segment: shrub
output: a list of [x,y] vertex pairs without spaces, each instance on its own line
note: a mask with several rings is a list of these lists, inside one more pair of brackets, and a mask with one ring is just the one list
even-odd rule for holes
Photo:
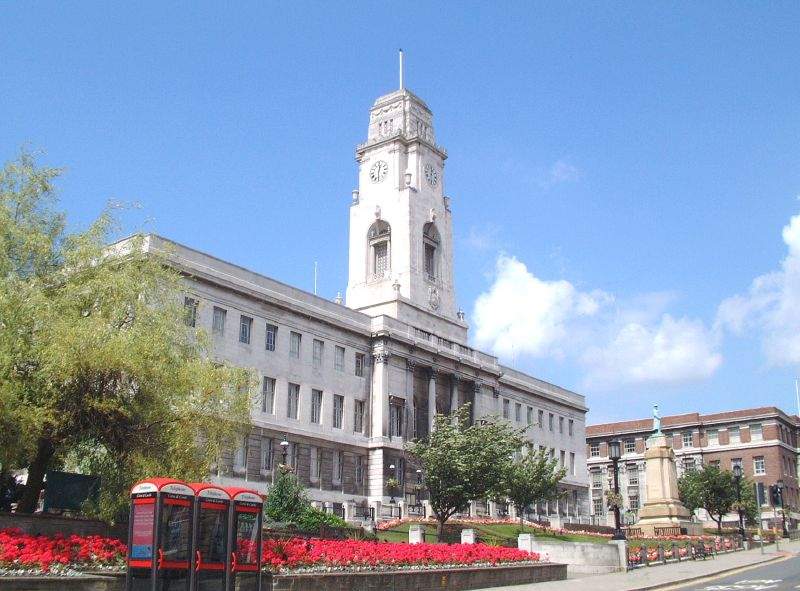
[[303,486],[291,470],[280,466],[278,478],[270,489],[264,507],[264,513],[268,520],[276,522],[286,522],[299,524],[308,510],[311,506]]

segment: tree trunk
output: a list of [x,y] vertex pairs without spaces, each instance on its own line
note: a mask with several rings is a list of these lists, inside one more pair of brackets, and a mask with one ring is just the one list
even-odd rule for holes
[[717,527],[718,533],[722,534],[721,526],[721,522],[724,516],[722,515],[719,516],[719,519],[714,518],[714,516],[710,515],[715,522],[717,523]]
[[20,513],[32,513],[36,510],[38,503],[39,495],[42,489],[45,474],[55,453],[55,448],[51,439],[43,438],[38,438],[36,454],[28,467],[28,476],[25,488],[16,510]]
[[437,538],[437,542],[441,543],[443,534],[445,521],[441,520],[442,519],[437,519],[437,526],[436,530]]

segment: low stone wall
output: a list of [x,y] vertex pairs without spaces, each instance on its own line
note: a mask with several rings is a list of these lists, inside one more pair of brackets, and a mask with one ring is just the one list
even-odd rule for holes
[[[428,570],[345,573],[315,573],[292,575],[273,575],[262,573],[262,591],[373,591],[377,589],[384,591],[457,591],[567,579],[567,565],[546,563],[531,565],[513,565],[494,567],[481,567]],[[125,576],[81,576],[77,577],[0,577],[0,589],[6,591],[124,591]]]
[[541,541],[533,536],[522,534],[519,538],[518,547],[522,550],[539,553],[542,558],[557,563],[566,564],[569,575],[586,574],[600,574],[625,571],[627,567],[627,551],[625,542],[594,543]]
[[[321,573],[290,575],[276,575],[272,577],[272,591],[371,591],[377,589],[384,591],[458,591],[491,587],[523,584],[567,579],[567,566],[562,564],[543,563],[534,565],[511,565],[505,566],[443,569],[431,570],[346,573]],[[263,589],[268,589],[265,578]]]
[[123,591],[125,586],[125,577],[100,577],[90,576],[68,577],[41,577],[0,577],[0,589],[6,591]]
[[91,535],[98,535],[115,538],[126,542],[128,531],[128,524],[118,524],[113,526],[106,522],[98,520],[72,518],[46,514],[27,514],[0,512],[0,529],[13,528],[19,528],[25,533],[32,535],[50,535],[61,533],[68,536],[73,534],[82,536]]

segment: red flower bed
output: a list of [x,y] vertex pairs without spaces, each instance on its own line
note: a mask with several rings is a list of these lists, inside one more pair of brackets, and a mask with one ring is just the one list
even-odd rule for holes
[[293,539],[287,540],[268,540],[263,543],[263,557],[264,567],[272,571],[306,569],[321,570],[353,568],[375,570],[410,567],[432,567],[444,565],[494,564],[540,560],[538,555],[511,548],[490,546],[482,544],[412,544],[349,540]]
[[58,534],[51,536],[34,536],[22,533],[19,529],[0,529],[0,567],[13,570],[37,568],[46,573],[58,566],[80,569],[106,568],[123,566],[126,554],[126,545],[117,540],[100,536],[65,536]]

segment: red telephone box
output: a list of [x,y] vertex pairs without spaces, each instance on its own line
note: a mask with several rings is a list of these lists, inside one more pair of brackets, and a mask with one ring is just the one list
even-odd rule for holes
[[229,493],[231,498],[229,536],[230,560],[230,576],[228,582],[228,591],[261,591],[261,554],[263,497],[255,491],[247,489],[231,487],[224,489]]
[[225,591],[230,566],[229,537],[228,533],[230,517],[229,513],[231,501],[230,494],[222,487],[207,483],[191,483],[195,496],[194,525],[191,584],[191,591]]
[[128,569],[126,579],[126,591],[189,591],[194,491],[185,483],[171,478],[152,478],[138,483],[131,489],[131,508],[128,541]]

